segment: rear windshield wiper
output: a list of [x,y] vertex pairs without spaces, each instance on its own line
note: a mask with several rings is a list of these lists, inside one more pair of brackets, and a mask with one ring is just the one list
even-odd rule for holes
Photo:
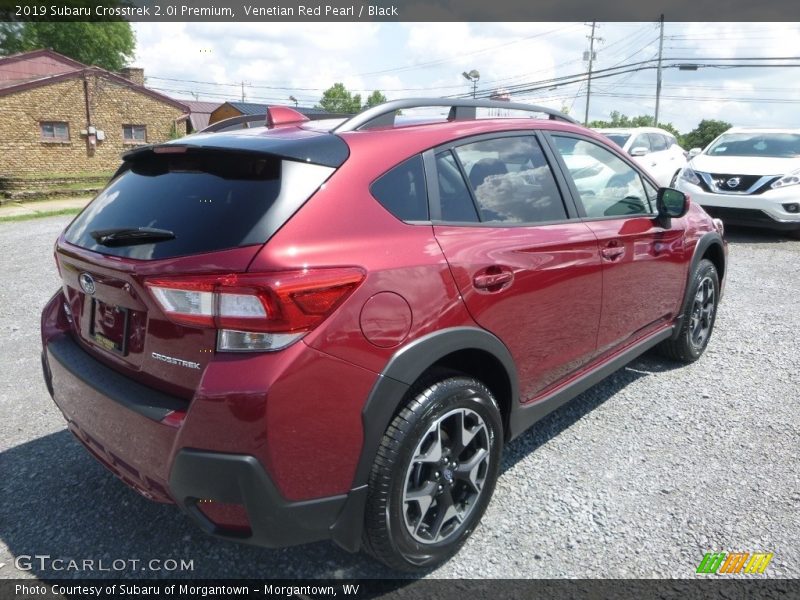
[[175,239],[175,235],[172,231],[161,229],[145,227],[123,227],[110,229],[92,231],[90,234],[95,241],[100,244],[109,247],[124,246],[153,243]]

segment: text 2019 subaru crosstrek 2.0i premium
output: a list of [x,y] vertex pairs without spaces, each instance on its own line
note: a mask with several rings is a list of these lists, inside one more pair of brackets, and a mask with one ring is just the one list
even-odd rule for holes
[[[389,102],[344,121],[310,121],[284,106],[269,109],[264,126],[205,133],[130,151],[112,181],[61,234],[54,250],[63,286],[47,304],[42,315],[43,367],[47,386],[77,439],[108,469],[147,498],[176,504],[208,533],[270,547],[330,539],[352,552],[362,548],[395,569],[428,568],[452,556],[478,524],[494,490],[503,447],[542,417],[653,346],[679,361],[696,361],[709,342],[724,281],[727,252],[721,226],[679,191],[660,187],[613,143],[547,108],[469,100],[416,99]],[[417,107],[445,108],[442,118],[394,117]],[[476,118],[484,108],[519,111],[514,118]]]

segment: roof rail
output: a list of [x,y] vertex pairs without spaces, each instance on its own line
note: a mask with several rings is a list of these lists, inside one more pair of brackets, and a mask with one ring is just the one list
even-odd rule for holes
[[404,109],[441,106],[451,108],[447,120],[475,120],[477,108],[493,108],[542,113],[547,114],[551,120],[560,120],[575,124],[580,124],[565,114],[548,107],[503,101],[466,99],[426,98],[412,98],[390,101],[362,111],[335,128],[332,132],[339,133],[367,129],[373,127],[392,126],[394,123],[396,111]]

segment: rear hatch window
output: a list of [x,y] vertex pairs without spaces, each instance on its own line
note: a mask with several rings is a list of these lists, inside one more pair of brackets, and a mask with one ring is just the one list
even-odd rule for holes
[[148,260],[203,253],[263,243],[299,208],[335,170],[331,167],[299,162],[264,154],[181,149],[175,153],[146,152],[125,163],[111,182],[74,221],[65,232],[65,239],[71,244],[107,255]]

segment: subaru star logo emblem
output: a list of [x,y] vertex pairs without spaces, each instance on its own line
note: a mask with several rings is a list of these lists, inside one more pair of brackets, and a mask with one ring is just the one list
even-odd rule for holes
[[740,184],[741,180],[739,177],[733,177],[729,179],[726,182],[727,187],[731,188],[735,188]]
[[79,279],[79,283],[84,292],[89,295],[93,295],[96,290],[96,285],[94,280],[90,274],[84,272],[80,274]]

